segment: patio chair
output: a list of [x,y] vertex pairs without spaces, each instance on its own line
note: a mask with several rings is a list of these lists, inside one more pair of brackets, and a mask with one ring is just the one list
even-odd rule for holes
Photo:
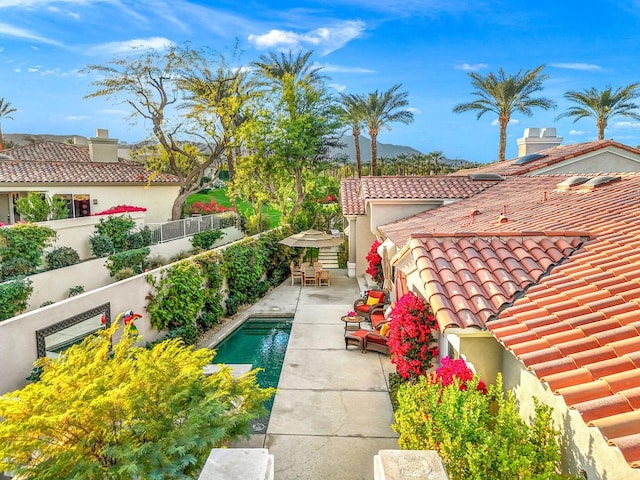
[[308,267],[306,269],[302,270],[303,277],[303,286],[316,286],[317,284],[317,279],[315,269]]
[[388,355],[389,355],[388,340],[387,336],[390,323],[386,322],[382,324],[380,329],[374,330],[361,329],[354,331],[347,331],[344,336],[345,340],[345,350],[351,345],[358,346],[362,354],[370,351],[374,351]]
[[389,322],[389,314],[391,310],[392,305],[386,304],[378,304],[371,306],[368,313],[363,317],[371,323],[373,330],[378,330],[385,323]]
[[324,286],[322,285],[330,286],[331,281],[330,280],[330,271],[328,270],[321,270],[317,275],[318,286]]
[[291,285],[295,285],[294,284],[295,279],[299,279],[301,284],[303,279],[302,272],[294,263],[293,260],[290,264],[291,280]]
[[362,298],[357,299],[354,303],[353,310],[359,315],[369,320],[368,315],[369,312],[374,306],[383,305],[383,306],[388,303],[388,296],[386,292],[382,290],[376,289],[372,289],[367,292],[367,296]]

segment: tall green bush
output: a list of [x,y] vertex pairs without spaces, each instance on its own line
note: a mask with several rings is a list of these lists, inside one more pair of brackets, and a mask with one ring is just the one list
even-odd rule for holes
[[221,238],[225,234],[220,230],[209,230],[197,233],[190,239],[194,249],[201,249],[206,250],[211,248],[217,240]]
[[260,248],[255,239],[248,239],[229,246],[223,253],[224,260],[223,265],[223,271],[228,283],[227,313],[231,315],[236,313],[240,305],[247,303],[251,303],[259,297],[258,286],[265,272],[265,262],[266,260],[264,250]]
[[437,450],[444,462],[451,480],[534,480],[548,480],[566,478],[559,474],[560,456],[558,441],[559,432],[552,426],[551,408],[536,402],[535,415],[530,424],[520,418],[516,399],[511,392],[503,393],[501,377],[486,393],[482,388],[478,388],[479,380],[476,376],[464,383],[455,377],[450,384],[444,386],[434,377],[422,376],[414,383],[408,382],[400,386],[398,393],[398,407],[395,413],[394,430],[400,434],[398,442],[402,449],[423,450]]
[[9,228],[0,228],[0,263],[22,259],[31,267],[30,274],[38,268],[43,262],[43,252],[45,248],[51,244],[56,237],[56,232],[50,228],[29,223],[17,224]]
[[162,272],[161,277],[157,279],[150,275],[146,279],[156,290],[147,297],[149,301],[146,308],[150,315],[151,325],[157,330],[171,329],[188,326],[195,326],[196,319],[204,306],[205,298],[204,286],[205,280],[200,271],[198,265],[190,261],[181,261]]

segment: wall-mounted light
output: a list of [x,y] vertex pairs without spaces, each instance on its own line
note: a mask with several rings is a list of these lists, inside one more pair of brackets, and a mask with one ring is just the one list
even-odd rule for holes
[[92,202],[94,204],[92,205],[97,205],[98,203],[98,199],[94,198]]

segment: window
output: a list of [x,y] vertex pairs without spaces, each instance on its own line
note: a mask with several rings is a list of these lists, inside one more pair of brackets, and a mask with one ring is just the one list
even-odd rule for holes
[[91,212],[90,209],[90,194],[56,194],[55,197],[65,199],[69,213],[69,218],[74,218],[90,216]]

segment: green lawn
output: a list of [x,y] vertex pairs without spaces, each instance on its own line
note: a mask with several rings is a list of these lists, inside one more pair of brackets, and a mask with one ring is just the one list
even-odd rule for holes
[[[186,203],[189,206],[195,202],[200,202],[209,203],[212,199],[215,200],[216,204],[228,207],[233,207],[234,205],[227,195],[226,188],[222,188],[218,189],[213,189],[205,194],[199,193],[189,196]],[[279,225],[281,214],[280,212],[268,206],[264,206],[262,211],[263,215],[269,218],[271,227]],[[250,215],[254,213],[250,203],[244,200],[239,199],[235,206],[238,212],[244,216]]]

